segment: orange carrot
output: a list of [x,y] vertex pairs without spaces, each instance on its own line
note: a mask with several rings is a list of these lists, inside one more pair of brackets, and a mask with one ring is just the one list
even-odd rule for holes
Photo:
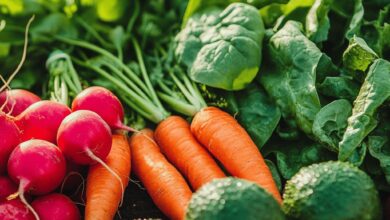
[[197,113],[193,119],[191,126],[191,130],[194,135],[199,141],[204,146],[220,161],[230,174],[234,176],[255,182],[269,192],[280,202],[282,201],[281,197],[270,171],[257,147],[248,134],[231,115],[215,107],[207,107]]
[[[99,164],[97,164],[90,167],[88,173],[86,189],[86,197],[85,220],[104,220],[113,219],[122,200],[123,194],[121,183],[106,168]],[[130,155],[130,148],[126,136],[122,135],[114,134],[112,138],[113,141],[111,150],[105,161],[108,166],[118,175],[119,175],[124,185],[123,190],[127,187],[131,168]]]
[[132,157],[132,165],[134,172],[141,181],[154,202],[161,211],[171,219],[184,219],[186,208],[188,203],[192,196],[192,192],[185,180],[175,167],[168,162],[153,139],[153,132],[149,129],[145,129],[135,134],[130,138],[130,145]]
[[177,116],[170,116],[159,124],[155,132],[154,136],[162,152],[168,159],[189,181],[193,189],[196,190],[203,185],[216,178],[221,178],[226,177],[224,173],[204,147],[199,144],[191,132],[189,123],[181,117]]

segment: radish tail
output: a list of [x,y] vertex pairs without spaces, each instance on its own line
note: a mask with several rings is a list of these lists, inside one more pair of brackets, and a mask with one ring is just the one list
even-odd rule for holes
[[116,128],[125,130],[129,132],[135,132],[133,133],[139,132],[139,131],[135,129],[125,125],[124,124],[120,122],[121,123],[119,123],[116,125],[115,126]]
[[36,220],[40,220],[40,217],[39,216],[33,208],[26,200],[24,194],[24,188],[25,188],[27,184],[26,181],[21,180],[20,182],[18,191],[19,197],[23,204],[31,211],[34,216]]
[[86,152],[88,156],[100,164],[105,168],[120,182],[122,193],[121,201],[119,205],[121,207],[123,203],[124,193],[124,186],[121,177],[106,164],[105,162],[95,155],[94,154],[89,148],[86,148]]

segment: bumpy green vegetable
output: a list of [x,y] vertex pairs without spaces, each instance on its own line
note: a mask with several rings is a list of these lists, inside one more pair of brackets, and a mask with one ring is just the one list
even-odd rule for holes
[[348,48],[345,51],[343,55],[343,63],[345,67],[351,70],[355,70],[366,71],[366,70],[373,61],[374,60],[378,58],[378,56],[367,44],[364,40],[364,39],[354,36],[350,41]]
[[317,68],[320,60],[323,55],[316,45],[303,35],[301,31],[301,27],[298,22],[288,21],[284,27],[271,37],[268,48],[268,56],[269,62],[266,69],[261,73],[260,80],[261,83],[269,95],[275,99],[277,104],[280,108],[283,116],[287,123],[292,127],[298,127],[307,134],[312,135],[312,124],[315,116],[320,109],[320,101],[315,87]]
[[355,151],[361,144],[363,140],[377,125],[376,114],[377,110],[390,96],[390,62],[382,59],[378,59],[370,66],[369,71],[361,88],[358,97],[356,98],[352,112],[352,116],[348,118],[348,126],[345,132],[342,140],[339,144],[339,159],[344,161],[349,159]]
[[333,0],[316,0],[313,5],[310,9],[307,15],[306,20],[306,34],[309,38],[311,40],[314,42],[321,42],[327,40],[330,27],[330,23],[329,19],[327,15],[330,9],[330,6],[333,2]]
[[238,106],[237,118],[240,124],[242,124],[250,135],[255,143],[260,148],[265,144],[272,134],[279,122],[281,115],[280,111],[277,107],[275,103],[270,99],[262,88],[255,85],[251,84],[248,88],[236,94],[236,98]]
[[347,118],[351,115],[352,111],[352,107],[348,100],[341,99],[332,102],[323,107],[317,114],[314,120],[313,127],[313,133],[318,140],[331,150],[337,152],[338,150],[338,143],[340,142],[343,135],[344,131],[347,126]]
[[380,164],[382,170],[385,175],[387,182],[390,183],[390,141],[388,137],[384,136],[369,136],[368,139],[368,147],[370,154],[374,157],[379,160]]
[[258,72],[261,59],[262,41],[265,32],[263,23],[260,15],[255,7],[241,3],[233,3],[222,11],[216,8],[194,14],[189,20],[185,28],[177,35],[176,40],[177,44],[176,53],[179,61],[188,67],[190,76],[193,80],[210,86],[227,90],[238,90],[243,89],[246,85],[252,81]]

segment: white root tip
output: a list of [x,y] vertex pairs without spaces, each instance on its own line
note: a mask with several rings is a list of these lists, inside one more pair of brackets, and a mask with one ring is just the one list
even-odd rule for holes
[[120,182],[122,194],[121,199],[119,206],[120,207],[122,206],[124,198],[124,185],[122,180],[120,176],[114,171],[102,160],[98,157],[88,148],[86,148],[86,152],[88,156],[92,159],[97,162],[105,168],[106,168],[108,172],[109,172]]

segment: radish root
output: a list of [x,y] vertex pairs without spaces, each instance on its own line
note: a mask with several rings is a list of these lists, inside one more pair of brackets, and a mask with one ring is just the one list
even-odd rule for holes
[[124,195],[124,185],[122,180],[120,176],[108,166],[105,162],[95,155],[94,154],[89,148],[86,148],[86,152],[89,157],[97,162],[105,168],[120,182],[122,194],[121,201],[119,205],[121,207],[123,203]]

